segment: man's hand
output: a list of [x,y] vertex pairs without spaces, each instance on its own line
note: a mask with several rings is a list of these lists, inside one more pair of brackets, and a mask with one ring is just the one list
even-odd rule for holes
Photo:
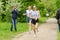
[[37,18],[36,16],[35,20],[39,19]]
[[27,15],[25,13],[22,15]]

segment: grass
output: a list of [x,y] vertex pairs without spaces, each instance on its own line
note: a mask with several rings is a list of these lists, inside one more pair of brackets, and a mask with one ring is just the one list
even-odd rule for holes
[[[11,23],[5,22],[0,22],[0,40],[11,40],[12,38],[18,34],[25,32],[28,30],[27,23],[17,23],[17,30],[18,28],[17,32],[13,31],[11,33],[10,29]],[[46,18],[44,17],[42,17],[38,20],[40,20],[40,24],[45,21],[46,21]]]
[[42,17],[39,19],[39,23],[43,23],[48,19],[46,17]]
[[58,39],[56,40],[60,40],[60,32],[58,32]]
[[21,23],[17,23],[17,27],[18,31],[16,33],[15,31],[11,32],[10,31],[10,27],[11,23],[10,23],[4,22],[6,23],[0,23],[0,40],[11,40],[12,36],[13,38],[15,34],[16,35],[20,33],[24,32],[28,30],[27,25],[26,23],[22,23],[21,25]]

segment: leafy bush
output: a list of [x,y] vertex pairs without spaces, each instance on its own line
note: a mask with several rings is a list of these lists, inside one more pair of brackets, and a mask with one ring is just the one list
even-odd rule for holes
[[28,5],[32,5],[30,6],[36,5],[38,10],[40,10],[40,14],[42,17],[46,17],[46,13],[49,13],[51,18],[52,15],[52,18],[55,14],[56,10],[59,6],[58,7],[59,3],[58,0],[46,0],[48,1],[44,0],[0,0],[0,21],[5,21],[10,22],[11,20],[11,13],[10,13],[12,9],[13,6],[16,5],[18,10],[19,10],[18,19],[19,22],[25,22],[26,18],[26,16],[23,16],[24,11],[26,10]]

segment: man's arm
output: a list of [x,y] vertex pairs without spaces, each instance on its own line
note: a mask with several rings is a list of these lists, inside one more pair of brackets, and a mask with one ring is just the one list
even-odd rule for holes
[[40,18],[40,13],[38,9],[38,18]]
[[19,11],[17,9],[17,14],[19,14]]
[[23,13],[23,15],[26,15],[26,13]]

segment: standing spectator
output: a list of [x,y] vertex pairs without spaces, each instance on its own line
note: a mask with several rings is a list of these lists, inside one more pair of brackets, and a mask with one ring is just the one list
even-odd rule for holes
[[60,33],[60,8],[59,8],[56,14],[56,18],[58,21],[58,25],[59,31]]
[[23,15],[26,15],[26,19],[28,26],[28,30],[30,34],[31,28],[31,21],[30,14],[32,13],[31,6],[28,6],[28,8]]
[[12,17],[12,24],[10,29],[12,32],[14,26],[15,31],[17,31],[16,25],[16,21],[18,13],[18,11],[16,7],[17,6],[14,6],[12,12],[11,11]]

